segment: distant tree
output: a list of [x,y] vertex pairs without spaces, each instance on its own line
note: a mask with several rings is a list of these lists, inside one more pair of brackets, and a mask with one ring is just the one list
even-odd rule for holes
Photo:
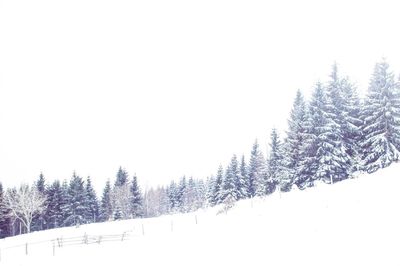
[[240,192],[241,196],[240,197],[241,199],[248,198],[249,196],[249,190],[250,184],[249,182],[248,171],[244,155],[243,154],[241,158],[240,169]]
[[248,171],[249,183],[248,181],[249,187],[249,196],[253,198],[256,194],[259,195],[261,194],[256,192],[259,191],[264,191],[263,185],[264,187],[265,185],[265,160],[263,155],[259,147],[258,141],[256,140],[253,146],[251,153]]
[[135,218],[139,217],[143,217],[143,198],[141,193],[140,188],[138,184],[136,175],[134,175],[133,178],[130,189],[131,189],[131,209],[132,217]]
[[7,206],[6,203],[5,194],[4,192],[2,183],[0,183],[0,238],[4,238],[10,236],[11,234],[11,229],[10,231],[11,225],[11,219],[10,210]]
[[111,219],[112,217],[113,212],[111,200],[111,187],[110,182],[108,179],[104,188],[101,200],[100,208],[100,212],[99,217],[100,215],[100,221],[107,221]]
[[215,179],[213,192],[212,199],[212,206],[222,203],[222,188],[223,184],[224,172],[222,166],[223,165],[220,165],[217,172],[216,179]]
[[[31,228],[32,231],[36,231],[45,229],[46,225],[46,219],[45,214],[46,216],[46,211],[45,211],[41,213],[37,213],[33,218]],[[47,198],[46,191],[46,182],[43,173],[40,173],[38,180],[36,181],[34,185],[35,185],[37,190],[42,196]]]
[[99,205],[98,201],[97,196],[93,187],[92,184],[90,177],[87,177],[86,184],[86,206],[85,221],[89,223],[96,222],[99,220]]
[[277,185],[280,185],[279,189],[283,188],[284,191],[287,190],[284,186],[286,185],[286,174],[283,159],[284,159],[283,148],[278,134],[275,128],[271,131],[270,150],[269,157],[267,163],[267,174],[268,178],[267,185],[267,189],[266,193],[269,194],[275,191]]
[[57,228],[63,225],[63,212],[62,208],[63,198],[63,193],[60,182],[56,180],[48,187],[46,192],[47,198],[46,203],[47,207],[45,211],[45,213],[47,228],[51,229],[52,228]]
[[66,217],[65,224],[69,226],[72,225],[78,225],[82,224],[87,223],[86,217],[85,216],[88,212],[87,199],[86,188],[85,190],[84,182],[81,177],[74,172],[69,184],[68,192],[70,201],[69,200],[70,212],[70,216]]
[[117,173],[115,184],[115,185],[113,186],[118,187],[125,185],[128,181],[128,174],[126,170],[121,167],[120,167]]
[[41,213],[45,208],[44,204],[46,200],[41,193],[39,193],[36,187],[31,187],[31,188],[27,185],[22,185],[19,189],[15,189],[7,191],[5,202],[8,209],[10,209],[12,215],[16,218],[23,224],[28,234],[31,230],[32,219],[36,213]]

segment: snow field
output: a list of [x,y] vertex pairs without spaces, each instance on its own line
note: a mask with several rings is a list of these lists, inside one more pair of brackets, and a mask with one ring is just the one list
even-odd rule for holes
[[[132,265],[251,265],[400,265],[400,223],[399,210],[400,195],[398,191],[400,183],[399,175],[400,165],[394,165],[371,175],[363,175],[358,178],[341,182],[332,186],[320,183],[316,187],[301,191],[296,190],[288,193],[275,193],[268,197],[241,201],[225,214],[215,214],[223,207],[219,206],[194,213],[173,215],[156,218],[120,221],[57,229],[33,233],[0,240],[1,258],[0,265],[14,265]],[[76,236],[93,235],[121,234],[126,231],[129,235],[128,240],[86,245],[56,247],[54,257],[51,242],[33,245],[28,244],[29,254],[25,256],[25,247],[5,249],[10,246],[53,239],[61,236],[66,238]]]

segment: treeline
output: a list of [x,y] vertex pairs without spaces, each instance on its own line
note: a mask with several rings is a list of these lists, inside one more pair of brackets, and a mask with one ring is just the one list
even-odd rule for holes
[[350,178],[360,171],[370,173],[399,160],[400,142],[400,82],[390,70],[387,61],[376,63],[365,98],[360,97],[354,84],[346,77],[339,75],[336,63],[333,67],[327,83],[316,83],[310,99],[306,100],[301,91],[297,92],[288,121],[288,129],[282,137],[275,128],[270,135],[269,153],[264,155],[256,141],[253,146],[248,161],[243,155],[239,158],[234,154],[226,167],[220,165],[215,175],[204,179],[198,179],[183,177],[177,182],[173,181],[167,186],[161,186],[147,190],[142,194],[135,175],[130,179],[126,171],[120,167],[114,184],[107,182],[100,200],[97,199],[89,177],[85,181],[75,173],[70,181],[61,183],[57,181],[47,186],[42,174],[30,189],[26,185],[17,190],[0,191],[0,237],[13,235],[30,230],[25,218],[19,217],[12,203],[19,200],[18,194],[29,194],[43,200],[42,208],[33,211],[31,226],[32,230],[40,230],[96,222],[142,217],[151,217],[173,213],[194,211],[200,208],[222,204],[225,210],[232,206],[236,201],[257,196],[266,196],[277,190],[289,192],[294,186],[301,189],[314,186],[316,182],[334,183]]

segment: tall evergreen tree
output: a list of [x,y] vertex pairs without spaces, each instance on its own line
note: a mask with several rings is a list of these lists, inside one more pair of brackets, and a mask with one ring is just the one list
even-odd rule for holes
[[294,178],[293,182],[301,189],[308,187],[313,186],[319,166],[318,151],[321,145],[322,145],[320,137],[321,130],[324,126],[325,120],[324,108],[326,95],[324,91],[321,83],[317,83],[314,89],[311,100],[305,113],[304,132],[303,141],[299,151],[300,157],[299,168],[299,172]]
[[46,191],[47,199],[46,203],[47,207],[45,213],[47,228],[51,229],[52,228],[57,228],[63,225],[63,214],[62,205],[63,201],[62,196],[63,198],[63,193],[62,188],[60,182],[56,179],[47,189],[47,193]]
[[136,175],[134,175],[133,178],[130,189],[131,189],[131,202],[132,214],[133,218],[142,217],[143,217],[143,200],[139,185],[138,184]]
[[89,223],[96,222],[99,220],[99,205],[98,201],[97,196],[93,187],[92,184],[90,177],[87,177],[86,184],[86,211],[84,215],[85,221]]
[[364,166],[367,172],[372,172],[389,165],[394,161],[398,161],[399,157],[400,143],[400,91],[399,84],[394,81],[394,75],[389,69],[389,64],[384,60],[376,65],[370,83],[363,108],[362,115],[364,123],[363,130],[364,139],[362,143],[363,153],[362,157]]
[[224,173],[222,165],[220,165],[218,169],[214,184],[214,188],[212,198],[212,206],[222,203],[222,189],[223,183]]
[[70,197],[70,206],[71,212],[64,222],[68,225],[78,225],[83,224],[88,222],[85,218],[85,215],[88,211],[87,203],[86,192],[84,185],[84,180],[74,172],[73,176],[69,183],[68,193]]
[[342,79],[342,86],[344,98],[344,104],[343,106],[344,118],[342,126],[343,132],[342,136],[346,152],[350,158],[350,173],[356,171],[360,168],[361,154],[361,150],[362,128],[363,122],[361,118],[361,102],[356,89],[354,85],[350,83],[348,79]]
[[126,170],[121,167],[120,167],[117,173],[115,184],[116,187],[120,187],[124,185],[128,182],[128,174]]
[[266,185],[265,166],[265,160],[263,155],[259,147],[257,139],[253,146],[251,153],[248,172],[249,182],[249,196],[251,197],[264,195]]
[[103,190],[102,199],[101,197],[100,211],[99,215],[100,221],[109,221],[112,217],[113,212],[111,200],[111,187],[110,182],[111,181],[107,180],[106,184]]
[[240,169],[240,177],[241,181],[240,182],[241,186],[240,190],[242,199],[250,197],[249,196],[249,186],[250,188],[248,173],[247,167],[244,155],[243,154],[241,158]]
[[[46,229],[46,220],[45,218],[46,212],[42,212],[44,213],[38,213],[33,217],[32,224],[32,229],[30,230],[35,231],[42,230]],[[40,173],[38,180],[35,183],[36,188],[39,193],[44,197],[47,197],[46,192],[46,184],[45,179],[43,173]]]
[[7,237],[12,235],[11,227],[12,225],[11,224],[10,211],[7,207],[5,203],[5,197],[4,199],[5,194],[3,188],[2,183],[0,183],[0,239],[3,238]]
[[282,145],[279,138],[278,134],[275,128],[273,128],[271,133],[270,148],[270,152],[269,157],[267,163],[267,174],[268,178],[267,189],[266,193],[269,194],[275,191],[277,185],[283,184],[285,180],[285,171],[283,162],[283,158],[284,158]]
[[304,99],[303,95],[300,90],[298,90],[295,99],[292,109],[290,113],[290,117],[288,121],[288,127],[287,136],[284,143],[284,157],[283,161],[285,166],[286,174],[286,179],[282,181],[281,188],[285,191],[289,190],[293,183],[300,173],[301,149],[305,138],[306,130],[306,103]]
[[232,158],[230,163],[226,170],[225,174],[225,178],[223,180],[221,194],[221,201],[226,203],[227,202],[231,203],[232,202],[237,201],[240,197],[240,188],[241,184],[239,183],[240,177],[240,171],[236,155],[235,154]]

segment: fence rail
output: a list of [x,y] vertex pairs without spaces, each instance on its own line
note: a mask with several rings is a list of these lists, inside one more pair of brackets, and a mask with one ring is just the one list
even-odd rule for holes
[[69,237],[67,238],[61,237],[53,239],[33,242],[28,242],[11,246],[0,247],[0,263],[2,259],[2,255],[4,255],[3,251],[12,249],[23,248],[25,255],[28,255],[30,247],[42,244],[50,244],[52,248],[53,256],[55,256],[56,248],[60,248],[68,246],[84,245],[95,244],[100,244],[106,242],[113,242],[130,240],[132,235],[128,232],[124,232],[121,234],[97,235],[89,235],[85,233],[83,236]]

